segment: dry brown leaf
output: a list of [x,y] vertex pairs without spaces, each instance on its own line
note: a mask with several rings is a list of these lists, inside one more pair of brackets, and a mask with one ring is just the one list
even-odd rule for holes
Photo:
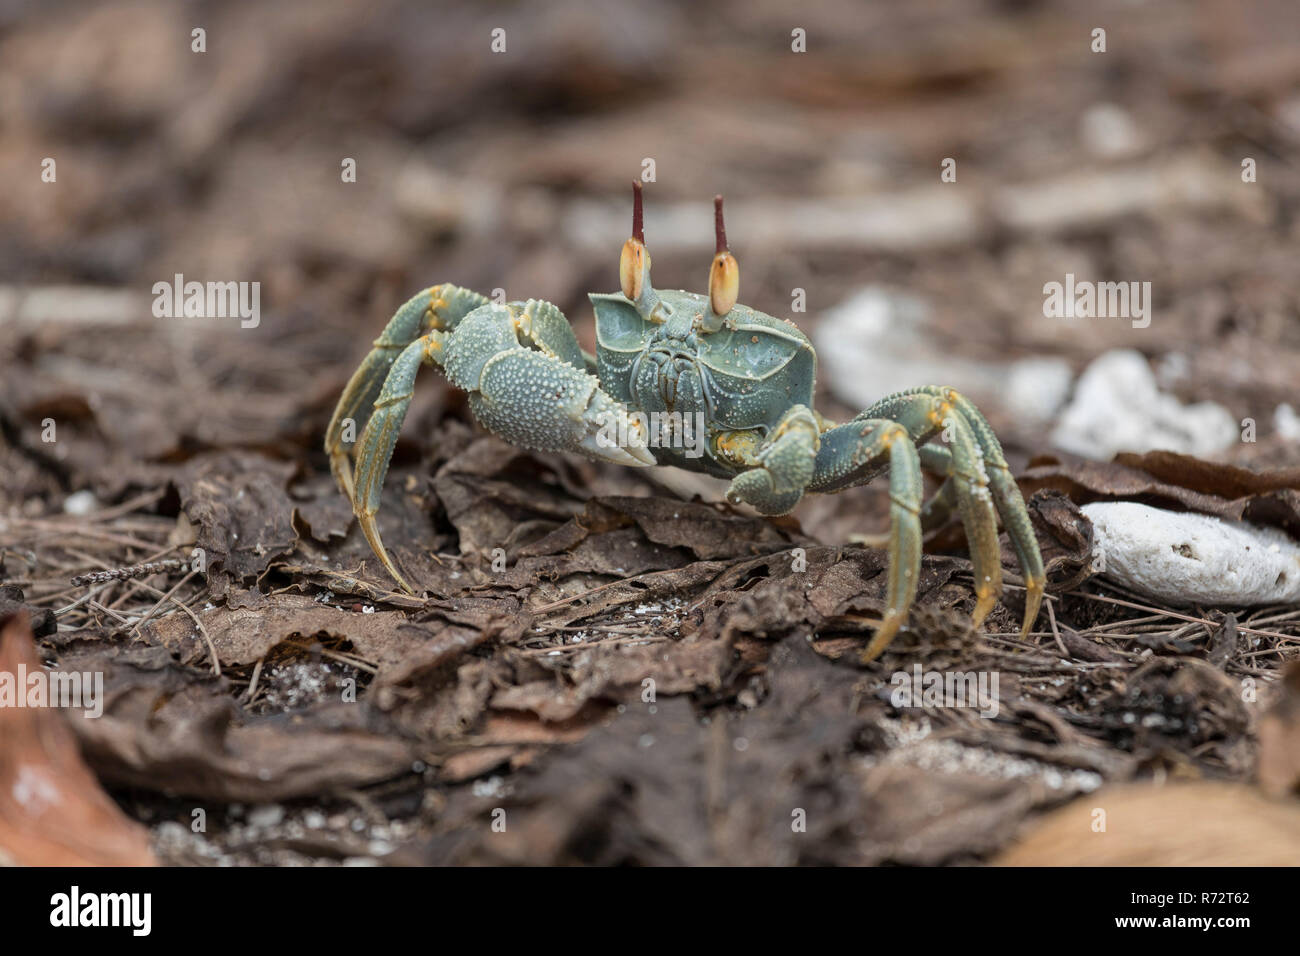
[[1293,866],[1300,862],[1300,800],[1273,800],[1244,785],[1215,782],[1195,782],[1165,785],[1135,784],[1107,788],[1076,800],[1048,816],[993,862],[1003,866]]
[[1102,500],[1129,500],[1175,511],[1193,511],[1232,520],[1243,519],[1278,527],[1300,538],[1300,468],[1258,472],[1166,451],[1138,454],[1121,453],[1111,462],[1099,462],[1061,453],[1036,457],[1018,481],[1026,494],[1049,488],[1067,494],[1077,505]]
[[206,553],[206,575],[214,596],[222,597],[229,588],[251,583],[264,572],[273,558],[291,551],[298,537],[292,525],[292,504],[285,487],[295,467],[250,453],[230,452],[199,456],[188,463],[176,477],[182,507],[197,531],[197,546]]
[[1300,662],[1293,661],[1287,668],[1278,687],[1278,698],[1260,720],[1258,728],[1259,746],[1258,781],[1262,790],[1270,796],[1279,798],[1300,796]]
[[233,701],[195,689],[166,699],[144,686],[112,699],[104,717],[78,730],[85,757],[104,779],[119,784],[204,799],[260,803],[325,794],[362,787],[409,773],[417,755],[414,746],[381,722],[372,730],[369,709],[358,703],[314,710],[310,718],[287,723],[271,716],[233,724]]
[[213,677],[211,671],[178,666],[165,646],[123,646],[83,640],[63,647],[58,656],[61,668],[104,673],[103,715],[71,725],[87,762],[104,781],[153,791],[216,800],[267,802],[361,787],[409,773],[419,748],[363,696],[354,703],[325,700],[287,720],[283,715],[249,716],[243,712],[227,679]]
[[[90,723],[102,718],[68,717],[55,707],[0,706],[0,862],[23,866],[155,866],[146,830],[127,818],[102,788],[83,760],[67,720]],[[36,651],[25,613],[0,619],[0,674],[16,682],[21,671],[29,675],[46,673]],[[26,687],[15,687],[19,693],[26,693]]]
[[596,699],[628,703],[638,700],[646,689],[645,681],[651,680],[656,695],[687,694],[696,691],[718,691],[732,665],[732,647],[727,639],[688,639],[637,646],[624,644],[596,644],[578,653],[572,661],[568,680],[544,679],[504,688],[492,695],[491,704],[495,709],[531,711],[547,721],[565,721],[577,715],[589,701]]

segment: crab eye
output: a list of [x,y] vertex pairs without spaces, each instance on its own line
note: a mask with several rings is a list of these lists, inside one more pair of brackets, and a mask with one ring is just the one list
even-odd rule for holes
[[624,244],[620,257],[620,280],[622,293],[630,300],[634,302],[640,298],[643,288],[643,277],[649,265],[649,255],[644,245],[634,238],[629,238]]
[[624,244],[620,257],[620,282],[623,295],[634,302],[640,299],[650,264],[650,257],[645,245],[643,223],[643,209],[640,181],[633,181],[633,216],[631,237]]
[[723,316],[731,311],[738,299],[739,277],[738,261],[727,251],[715,255],[710,269],[709,292],[712,311],[719,316]]
[[723,215],[723,197],[719,195],[715,197],[715,213],[716,253],[711,265],[709,277],[709,295],[712,312],[717,316],[723,316],[730,312],[737,302],[739,287],[739,264],[727,247]]

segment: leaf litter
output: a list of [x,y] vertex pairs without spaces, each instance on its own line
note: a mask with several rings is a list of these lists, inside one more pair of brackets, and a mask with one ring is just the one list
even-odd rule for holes
[[[170,862],[383,860],[392,863],[944,863],[988,860],[1011,842],[1034,812],[1155,771],[1244,780],[1255,767],[1254,722],[1232,675],[1257,673],[1264,661],[1239,627],[1256,621],[1291,630],[1300,615],[1243,616],[1240,623],[1210,611],[1197,626],[1134,611],[1089,575],[1090,525],[1071,496],[1081,487],[1058,478],[1029,502],[1048,568],[1055,620],[1020,641],[1014,586],[983,632],[970,629],[971,570],[950,527],[932,535],[911,624],[876,666],[855,663],[883,607],[885,556],[878,550],[820,545],[793,521],[752,518],[721,504],[638,495],[583,497],[567,461],[523,452],[482,436],[446,459],[395,468],[387,537],[427,596],[399,595],[331,503],[334,486],[293,465],[250,451],[205,453],[179,465],[163,493],[65,536],[23,523],[43,575],[5,591],[7,614],[29,609],[48,665],[105,674],[104,717],[70,724],[89,766],[141,822],[152,822],[155,852]],[[986,721],[968,709],[894,706],[893,678],[912,669],[999,673],[1000,714]],[[207,576],[172,570],[68,589],[70,573],[197,548],[209,553]],[[215,836],[177,827],[196,806],[213,814]],[[505,540],[503,568],[484,547]],[[504,835],[491,830],[494,812],[511,821]],[[1015,558],[1004,544],[1005,573],[1014,582]],[[1286,650],[1300,638],[1277,637],[1270,645]]]

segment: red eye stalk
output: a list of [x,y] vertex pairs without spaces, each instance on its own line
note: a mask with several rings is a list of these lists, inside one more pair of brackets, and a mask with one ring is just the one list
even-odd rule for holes
[[632,237],[642,244],[645,242],[643,222],[642,183],[638,180],[633,180],[633,202]]
[[623,294],[630,300],[636,302],[641,299],[643,291],[648,287],[649,255],[644,242],[642,188],[641,181],[633,180],[633,213],[631,237],[625,242],[620,257],[620,283]]

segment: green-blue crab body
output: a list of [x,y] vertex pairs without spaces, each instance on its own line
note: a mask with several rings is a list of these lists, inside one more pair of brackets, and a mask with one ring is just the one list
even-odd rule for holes
[[[918,587],[923,530],[958,512],[971,550],[977,626],[997,603],[1002,578],[997,522],[1001,518],[1025,578],[1024,634],[1036,619],[1046,581],[1041,556],[1025,505],[992,429],[969,401],[950,388],[925,386],[886,397],[848,422],[836,426],[813,410],[816,358],[811,342],[793,324],[738,304],[739,266],[726,245],[721,196],[715,199],[716,253],[710,268],[708,294],[653,289],[642,227],[640,184],[634,184],[633,230],[620,255],[620,293],[590,295],[596,317],[597,353],[587,357],[560,309],[540,300],[498,303],[470,290],[443,283],[421,291],[398,310],[344,390],[326,434],[325,446],[333,469],[375,554],[402,588],[414,592],[384,548],[375,520],[388,463],[412,396],[416,373],[423,363],[443,368],[450,382],[468,393],[469,407],[482,425],[513,444],[545,451],[563,451],[630,466],[669,464],[730,479],[727,498],[771,515],[787,513],[808,492],[837,492],[888,472],[890,505],[889,566],[880,625],[862,655],[867,661],[879,655],[903,624]],[[936,495],[924,503],[921,467],[943,479]]]
[[[659,292],[662,321],[650,321],[622,294],[589,294],[595,312],[597,343],[597,375],[603,389],[618,402],[657,421],[685,421],[688,429],[704,423],[703,455],[690,441],[665,440],[651,446],[656,462],[730,478],[746,467],[725,452],[725,437],[732,432],[751,433],[759,445],[779,424],[793,406],[812,407],[816,366],[815,352],[809,339],[793,324],[737,303],[714,332],[704,327],[711,304],[707,296],[679,290]],[[724,437],[724,448],[720,451],[713,438]]]

